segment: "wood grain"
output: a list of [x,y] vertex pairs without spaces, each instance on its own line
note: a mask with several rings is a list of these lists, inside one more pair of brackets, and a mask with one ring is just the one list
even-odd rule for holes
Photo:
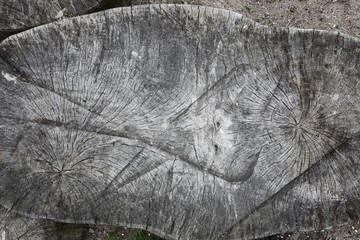
[[0,33],[7,32],[16,32],[40,25],[56,21],[61,19],[84,14],[100,5],[100,0],[50,0],[52,1],[44,0],[0,0]]
[[0,239],[3,240],[59,240],[75,240],[88,239],[88,233],[89,227],[86,225],[76,224],[58,223],[50,220],[34,219],[17,214],[4,208],[0,206]]
[[[308,204],[311,210],[321,204],[321,211],[329,217],[315,219],[318,226],[327,228],[359,217],[358,139],[360,127],[359,113],[360,41],[345,35],[322,31],[263,27],[235,12],[199,6],[149,5],[136,7],[115,9],[53,23],[12,36],[0,44],[1,73],[0,78],[0,204],[21,214],[65,222],[121,225],[145,229],[168,239],[212,239],[225,238],[246,239],[278,233],[287,230],[309,230],[315,227],[296,207]],[[332,199],[328,191],[342,198]],[[348,207],[333,209],[338,203]],[[284,223],[294,225],[285,228]]]

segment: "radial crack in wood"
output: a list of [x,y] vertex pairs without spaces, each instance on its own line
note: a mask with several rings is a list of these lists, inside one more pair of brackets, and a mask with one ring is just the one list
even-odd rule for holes
[[[237,13],[202,6],[148,5],[129,8],[115,9],[52,23],[12,36],[0,44],[0,204],[21,214],[67,222],[120,225],[146,229],[169,239],[215,239],[224,238],[245,239],[285,232],[335,226],[359,217],[359,159],[358,138],[360,131],[359,113],[360,41],[344,35],[323,31],[274,28],[259,25]],[[295,209],[306,204],[310,206],[306,215]],[[329,216],[309,218],[315,210]],[[328,191],[340,198],[329,198]],[[287,209],[287,213],[278,213],[282,209]]]

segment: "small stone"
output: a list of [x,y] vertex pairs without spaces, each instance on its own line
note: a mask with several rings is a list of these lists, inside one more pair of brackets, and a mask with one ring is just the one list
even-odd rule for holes
[[88,229],[89,233],[94,234],[95,233],[94,229],[90,228],[89,227],[89,231]]

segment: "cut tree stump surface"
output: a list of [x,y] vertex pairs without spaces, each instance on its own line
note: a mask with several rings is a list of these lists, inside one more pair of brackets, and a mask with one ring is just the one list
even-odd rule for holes
[[52,22],[60,19],[79,15],[87,13],[90,10],[100,5],[100,0],[0,0],[0,33],[5,32],[14,32],[19,31],[40,25]]
[[76,224],[72,224],[60,223],[48,220],[34,219],[17,214],[4,208],[0,206],[0,240],[83,240],[87,237],[89,229],[87,225]]
[[324,31],[277,28],[262,26],[234,12],[207,7],[176,5],[148,5],[129,8],[120,8],[56,22],[14,35],[0,44],[0,204],[22,215],[64,222],[119,225],[146,229],[168,239],[249,239],[284,232],[292,232],[326,228],[359,220],[360,212],[359,169],[360,119],[360,40],[345,35]]

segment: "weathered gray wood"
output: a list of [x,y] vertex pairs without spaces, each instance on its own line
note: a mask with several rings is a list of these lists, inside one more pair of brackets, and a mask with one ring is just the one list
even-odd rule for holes
[[[288,229],[297,230],[313,229],[312,223],[303,215],[296,221],[292,218],[297,209],[283,213],[277,222],[270,222],[280,214],[270,212],[276,209],[286,209],[306,203],[315,208],[317,203],[323,203],[323,212],[332,217],[316,219],[317,223],[325,227],[349,221],[359,214],[359,151],[357,142],[360,128],[359,112],[360,41],[343,35],[323,31],[271,28],[259,25],[237,13],[207,7],[170,5],[149,5],[138,7],[117,9],[49,24],[8,38],[1,44],[0,105],[0,204],[19,213],[34,217],[81,223],[100,223],[144,228],[168,239],[217,239],[226,233],[225,238],[246,238],[278,233],[285,230],[281,223],[297,223]],[[260,219],[267,224],[254,230],[248,224]],[[342,208],[331,210],[339,203],[351,206],[352,211]],[[342,199],[332,199],[325,193],[331,191]],[[305,195],[308,187],[312,191]]]
[[58,20],[67,17],[77,16],[85,13],[94,8],[99,6],[101,1],[99,0],[0,0],[0,32],[12,32],[26,29]]
[[85,225],[77,225],[73,224],[57,223],[53,221],[47,220],[39,220],[28,218],[12,212],[0,206],[0,240],[68,240],[74,240],[87,239],[88,227]]
[[322,161],[316,164],[304,174],[277,193],[276,195],[265,202],[249,215],[243,219],[226,234],[224,235],[223,239],[238,239],[240,235],[242,239],[249,239],[263,237],[271,235],[276,228],[279,233],[287,233],[303,231],[318,231],[336,226],[350,225],[359,223],[360,217],[360,193],[359,189],[360,173],[359,162],[355,159],[359,157],[360,135],[357,135],[331,154],[327,155]]

